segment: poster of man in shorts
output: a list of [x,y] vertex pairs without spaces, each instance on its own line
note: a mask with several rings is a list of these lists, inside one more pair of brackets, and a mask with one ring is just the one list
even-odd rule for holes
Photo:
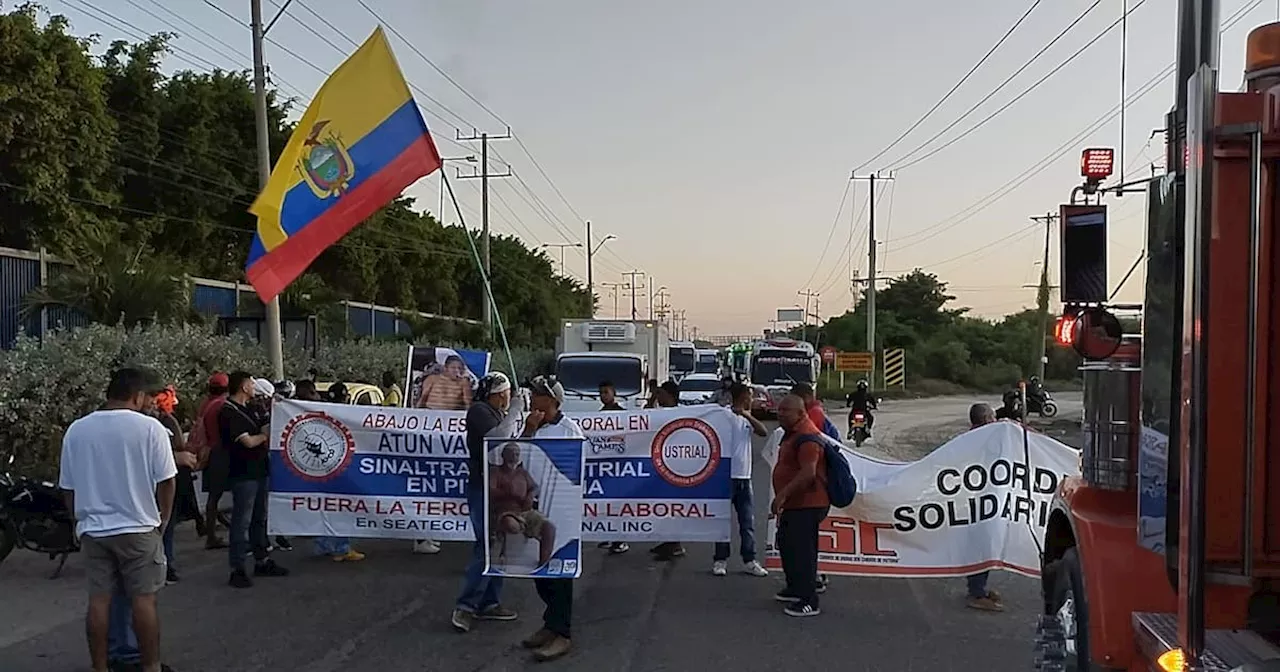
[[583,439],[491,439],[487,441],[485,466],[486,495],[485,502],[489,534],[485,574],[499,576],[576,578],[580,573],[581,532],[583,505],[582,481],[583,465]]
[[481,377],[488,373],[490,352],[429,346],[410,346],[406,371],[404,403],[406,407],[439,410],[465,410],[470,404],[472,392]]

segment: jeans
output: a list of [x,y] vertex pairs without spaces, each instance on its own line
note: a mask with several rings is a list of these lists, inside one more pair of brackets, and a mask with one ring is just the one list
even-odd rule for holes
[[244,561],[247,549],[252,548],[255,561],[261,562],[267,559],[269,542],[267,534],[267,500],[268,490],[266,478],[235,480],[229,484],[233,499],[233,503],[229,544],[229,566],[234,571],[244,571]]
[[314,540],[315,553],[318,555],[329,555],[333,556],[346,554],[351,550],[350,539],[345,537],[319,537]]
[[573,579],[558,579],[538,578],[533,581],[538,594],[546,606],[543,615],[544,627],[554,633],[567,639],[571,637],[570,629],[573,595]]
[[136,637],[132,624],[132,605],[131,600],[124,592],[123,587],[118,581],[111,599],[109,614],[108,641],[108,658],[109,662],[137,663],[141,660]]
[[988,597],[987,583],[989,578],[990,571],[985,571],[966,577],[968,597],[978,599]]
[[[740,551],[744,563],[749,563],[756,559],[752,484],[750,479],[736,479],[732,480],[731,503],[737,519],[740,539]],[[726,561],[730,554],[730,542],[716,542],[714,550],[714,561]]]
[[484,488],[469,488],[467,494],[467,503],[469,508],[470,520],[475,536],[472,555],[465,570],[463,587],[456,604],[457,609],[474,614],[499,604],[503,581],[502,577],[484,575],[486,560],[487,534],[484,516]]
[[819,526],[828,514],[828,507],[783,510],[779,517],[777,540],[786,582],[785,592],[803,602],[816,607],[818,603],[816,588],[818,565]]

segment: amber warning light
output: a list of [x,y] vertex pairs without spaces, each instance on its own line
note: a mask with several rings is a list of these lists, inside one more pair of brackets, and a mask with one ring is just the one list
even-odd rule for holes
[[1114,150],[1110,148],[1090,148],[1083,151],[1081,159],[1081,175],[1091,182],[1099,182],[1112,174],[1114,166]]

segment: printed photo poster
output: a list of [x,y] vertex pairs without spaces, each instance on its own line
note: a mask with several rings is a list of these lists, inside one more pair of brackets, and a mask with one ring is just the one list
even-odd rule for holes
[[472,399],[472,393],[481,377],[488,373],[491,356],[489,352],[442,347],[413,345],[409,347],[406,371],[404,403],[406,407],[436,410],[466,410]]
[[486,439],[485,483],[485,515],[489,533],[486,548],[485,575],[532,578],[577,578],[580,574],[583,508],[584,439],[549,438],[545,439]]

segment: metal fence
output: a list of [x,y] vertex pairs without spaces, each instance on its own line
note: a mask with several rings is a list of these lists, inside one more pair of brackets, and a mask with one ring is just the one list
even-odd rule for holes
[[[20,334],[38,337],[51,330],[87,325],[89,320],[76,312],[63,309],[50,309],[24,319],[20,316],[23,296],[69,266],[67,262],[48,254],[43,250],[37,252],[0,247],[0,349],[9,349]],[[411,333],[410,325],[401,317],[405,311],[390,307],[356,301],[343,301],[346,315],[347,333],[353,336],[385,336]],[[257,297],[249,284],[192,277],[192,304],[198,312],[217,317],[240,317],[241,296]],[[477,320],[419,312],[418,317],[478,324]]]

